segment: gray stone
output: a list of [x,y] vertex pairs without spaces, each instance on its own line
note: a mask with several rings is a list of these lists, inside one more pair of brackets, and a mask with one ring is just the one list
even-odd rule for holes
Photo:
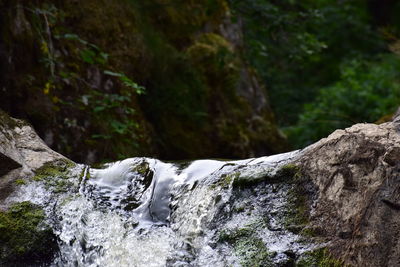
[[26,122],[12,118],[2,111],[0,109],[0,203],[13,191],[16,185],[15,181],[19,179],[24,180],[34,175],[34,171],[38,169],[47,163],[61,161],[70,161],[60,154],[50,149],[36,133],[32,127]]
[[379,125],[371,124],[357,124],[344,130],[337,130],[328,137],[306,148],[297,163],[301,168],[302,174],[310,179],[316,186],[317,190],[314,203],[311,207],[310,218],[311,225],[316,229],[322,229],[321,236],[329,243],[329,247],[332,254],[352,266],[400,266],[400,170],[399,166],[400,158],[400,135],[397,131],[395,123],[390,122]]

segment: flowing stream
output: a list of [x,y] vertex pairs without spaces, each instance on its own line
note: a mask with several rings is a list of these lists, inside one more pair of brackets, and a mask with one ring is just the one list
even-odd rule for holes
[[[304,240],[303,236],[289,228],[287,223],[290,205],[290,190],[294,187],[290,183],[269,181],[282,167],[297,156],[299,152],[292,152],[263,158],[233,161],[201,160],[183,163],[168,163],[148,158],[132,158],[105,165],[101,170],[77,164],[69,173],[67,190],[55,190],[42,181],[33,181],[23,186],[8,199],[9,202],[29,201],[44,207],[47,217],[47,222],[52,228],[58,240],[59,250],[50,266],[227,266],[291,266],[301,254],[314,248],[313,244]],[[66,179],[61,177],[52,177],[52,179]]]

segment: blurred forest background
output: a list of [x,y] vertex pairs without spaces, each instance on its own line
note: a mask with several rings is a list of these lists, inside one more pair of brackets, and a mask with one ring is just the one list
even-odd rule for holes
[[358,122],[386,122],[400,104],[400,0],[321,0],[317,1],[275,0],[59,0],[0,0],[0,108],[11,115],[29,121],[49,146],[76,161],[89,163],[135,156],[150,156],[168,160],[202,158],[240,158],[272,154],[303,147],[327,135],[337,128],[343,128]]

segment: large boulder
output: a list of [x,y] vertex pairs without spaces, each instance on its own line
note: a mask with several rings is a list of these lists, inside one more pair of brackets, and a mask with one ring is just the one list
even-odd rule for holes
[[0,207],[2,202],[14,189],[17,184],[16,181],[18,180],[22,181],[29,177],[33,176],[35,170],[39,169],[47,163],[61,161],[69,161],[65,157],[49,148],[36,133],[32,127],[24,121],[15,119],[8,116],[7,114],[0,110]]
[[352,266],[400,266],[400,260],[400,161],[400,135],[397,122],[378,124],[358,124],[343,130],[337,130],[328,137],[312,145],[304,150],[301,156],[297,161],[297,165],[301,166],[301,175],[308,178],[315,186],[316,190],[310,211],[310,223],[316,235],[324,238],[333,256]]
[[47,166],[45,165],[54,166],[61,164],[72,163],[68,159],[47,147],[47,146],[39,137],[31,126],[24,121],[11,118],[7,114],[0,110],[0,266],[41,266],[51,261],[57,248],[57,239],[49,225],[46,222],[46,216],[43,208],[27,201],[18,203],[11,203],[4,200],[12,193],[16,190],[18,186],[25,183],[41,169]]

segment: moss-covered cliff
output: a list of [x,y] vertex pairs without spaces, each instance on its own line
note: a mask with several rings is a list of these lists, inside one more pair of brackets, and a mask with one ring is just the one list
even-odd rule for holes
[[14,116],[27,119],[51,147],[75,160],[89,162],[101,159],[112,159],[129,156],[146,155],[172,159],[200,157],[243,157],[280,152],[285,149],[285,140],[278,131],[263,88],[257,81],[257,76],[241,56],[240,25],[231,22],[229,8],[225,0],[199,1],[155,0],[147,1],[88,0],[84,1],[21,1],[1,0],[0,5],[0,84],[1,93],[0,107]]

